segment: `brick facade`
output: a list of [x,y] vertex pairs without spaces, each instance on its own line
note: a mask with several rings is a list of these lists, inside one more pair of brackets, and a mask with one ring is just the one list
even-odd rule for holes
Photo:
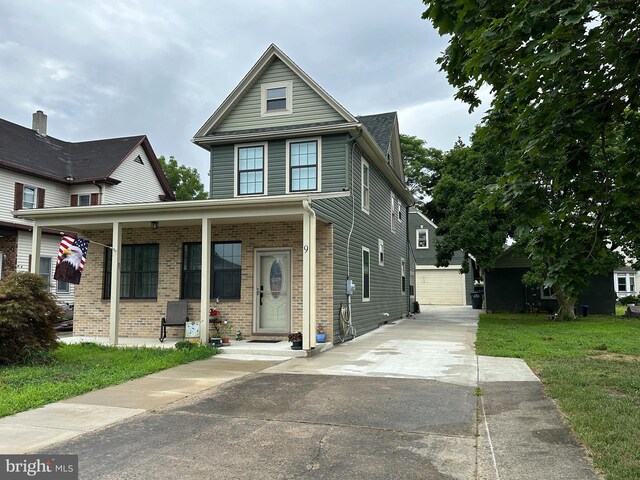
[[[241,241],[242,247],[241,300],[220,301],[217,306],[223,317],[233,323],[233,338],[239,329],[245,338],[255,336],[253,323],[254,279],[254,249],[269,248],[291,248],[292,286],[291,299],[292,331],[302,330],[302,222],[282,222],[227,225],[212,225],[212,242]],[[167,301],[179,299],[183,243],[201,241],[201,231],[199,226],[161,227],[155,230],[149,228],[123,229],[122,244],[140,244],[159,243],[158,287],[157,300],[120,300],[119,336],[124,337],[155,338],[159,336],[160,320],[165,314]],[[90,247],[81,283],[76,288],[74,319],[74,335],[105,337],[109,335],[109,318],[110,300],[103,300],[105,249],[94,242]],[[324,327],[329,341],[332,337],[333,251],[333,231],[331,225],[317,222],[317,275],[316,322]],[[87,237],[96,242],[107,244],[111,243],[111,231],[87,231]],[[189,299],[189,318],[199,319],[200,314],[200,301]],[[167,331],[169,338],[178,338],[184,334],[184,330],[171,326]],[[209,307],[216,307],[212,300]]]
[[4,231],[0,233],[0,251],[3,256],[2,261],[2,270],[0,278],[5,278],[8,273],[16,270],[17,258],[17,248],[18,244],[17,239],[17,233],[14,231]]

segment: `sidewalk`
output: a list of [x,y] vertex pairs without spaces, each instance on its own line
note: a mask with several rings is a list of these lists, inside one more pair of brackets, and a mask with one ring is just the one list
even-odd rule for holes
[[281,356],[242,355],[227,354],[175,367],[117,385],[94,391],[75,397],[0,419],[0,454],[19,454],[32,452],[75,437],[122,421],[151,410],[159,410],[172,403],[221,384],[260,371],[290,358]]

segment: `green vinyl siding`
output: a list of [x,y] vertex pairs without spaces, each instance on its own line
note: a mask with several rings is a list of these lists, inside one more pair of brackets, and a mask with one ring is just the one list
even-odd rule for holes
[[[374,165],[370,161],[371,208],[369,216],[360,210],[360,158],[362,154],[356,147],[352,159],[355,163],[352,172],[354,177],[353,196],[315,201],[312,205],[322,220],[333,223],[334,269],[334,292],[333,319],[335,332],[339,331],[339,310],[341,302],[346,304],[345,284],[348,270],[347,259],[349,259],[350,276],[357,286],[352,299],[352,320],[358,335],[376,329],[380,321],[398,319],[407,313],[409,296],[401,293],[401,285],[400,258],[408,258],[406,239],[406,207],[402,205],[402,219],[398,220],[396,233],[392,233],[390,227],[391,187]],[[362,302],[362,247],[368,248],[373,256],[370,265],[370,301]],[[377,261],[378,237],[384,241],[385,249],[385,259],[384,266],[380,266]],[[348,240],[353,211],[356,220],[347,252]],[[344,186],[344,160],[342,166],[343,171],[340,177],[341,190]],[[344,141],[342,147],[342,155],[344,159]],[[388,317],[382,314],[389,313]]]
[[217,199],[234,198],[234,177],[235,173],[234,160],[234,145],[222,145],[220,146],[213,146],[210,153],[211,159],[210,166],[210,198]]
[[[322,151],[321,161],[322,183],[321,192],[339,192],[344,190],[345,184],[345,146],[347,139],[347,134],[337,134],[321,137]],[[212,146],[211,154],[210,198],[217,199],[234,198],[234,144]],[[267,155],[267,175],[268,195],[284,195],[286,191],[286,140],[274,140],[268,142]]]
[[[264,72],[246,92],[245,94],[214,130],[220,132],[246,130],[250,129],[309,124],[314,123],[345,120],[332,107],[279,59],[275,59]],[[288,81],[293,81],[292,114],[268,117],[261,117],[261,84],[266,83]]]

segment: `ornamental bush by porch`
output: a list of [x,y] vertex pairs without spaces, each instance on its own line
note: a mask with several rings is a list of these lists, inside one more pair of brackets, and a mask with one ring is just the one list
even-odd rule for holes
[[47,289],[47,283],[40,275],[23,272],[10,274],[6,279],[0,281],[0,364],[12,364],[24,362],[30,358],[41,358],[41,353],[51,351],[57,347],[57,338],[53,326],[55,320],[63,315],[53,296]]

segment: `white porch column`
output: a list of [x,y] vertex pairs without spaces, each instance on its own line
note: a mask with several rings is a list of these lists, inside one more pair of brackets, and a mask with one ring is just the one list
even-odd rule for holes
[[32,234],[32,249],[31,258],[30,273],[39,273],[39,265],[41,248],[42,236],[42,227],[38,226],[36,222],[33,227]]
[[303,349],[308,350],[316,345],[315,331],[316,321],[315,315],[316,309],[315,303],[316,291],[315,293],[316,281],[315,277],[316,271],[316,221],[315,214],[305,201],[305,212],[303,215],[303,280],[302,284],[303,296]]
[[202,228],[201,239],[202,243],[201,254],[201,295],[200,318],[200,341],[206,345],[209,341],[209,320],[208,320],[211,271],[211,229],[212,223],[210,218],[202,218]]
[[121,277],[120,273],[121,269],[122,229],[120,222],[113,222],[112,231],[111,269],[110,315],[109,339],[110,345],[118,345],[119,310],[121,291]]

